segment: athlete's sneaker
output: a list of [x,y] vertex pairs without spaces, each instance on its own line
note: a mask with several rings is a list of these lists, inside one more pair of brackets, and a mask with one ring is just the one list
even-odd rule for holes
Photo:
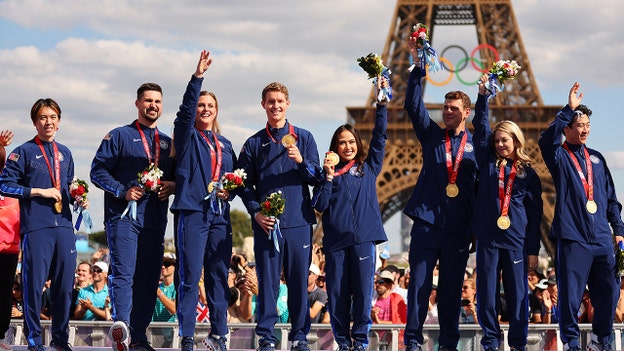
[[28,346],[27,350],[30,351],[46,351],[46,347],[44,345],[40,344],[38,345],[32,346]]
[[354,347],[351,349],[354,351],[367,351],[368,349],[368,347],[360,343],[355,343]]
[[259,343],[259,345],[256,351],[275,351],[275,344],[269,341],[263,340],[261,339]]
[[591,341],[587,344],[586,349],[588,351],[610,351],[611,347],[610,343],[601,343],[594,340],[589,340]]
[[150,343],[146,341],[144,342],[134,343],[130,345],[130,351],[156,351],[150,344]]
[[422,347],[420,346],[416,340],[411,340],[409,344],[406,347],[406,351],[422,351]]
[[181,351],[193,351],[194,347],[194,338],[192,337],[187,337],[189,336],[185,337],[182,337],[181,344]]
[[213,337],[215,336],[209,336],[205,338],[202,342],[208,351],[227,351],[227,347],[226,343],[227,339],[225,337],[221,336],[217,338]]
[[581,347],[577,345],[578,346],[569,346],[569,344],[564,344],[564,351],[582,351]]
[[129,351],[128,343],[129,333],[129,329],[125,322],[121,321],[115,321],[109,330],[109,336],[113,342],[112,347],[113,351]]
[[337,351],[350,351],[351,349],[349,345],[347,344],[342,344],[338,346]]
[[67,343],[61,344],[63,343],[58,343],[54,341],[53,340],[50,344],[50,349],[53,351],[72,351],[72,350],[71,346]]
[[293,343],[290,350],[293,351],[310,351],[307,341],[303,340],[298,340],[300,341],[293,341]]
[[5,351],[10,351],[12,350],[12,346],[10,345],[6,339],[2,338],[1,340],[0,338],[0,350]]

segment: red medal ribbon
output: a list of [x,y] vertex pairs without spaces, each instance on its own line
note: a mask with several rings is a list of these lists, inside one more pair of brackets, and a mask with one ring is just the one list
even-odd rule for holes
[[585,191],[588,201],[593,201],[593,172],[592,165],[589,154],[586,147],[582,148],[584,152],[585,158],[585,164],[587,172],[587,180],[578,161],[576,157],[573,153],[569,148],[565,142],[563,146],[567,151],[579,175]]
[[53,153],[54,171],[53,173],[52,167],[41,141],[39,136],[35,136],[35,141],[38,145],[41,151],[48,168],[52,183],[55,188],[60,191],[61,188],[60,183],[60,159],[58,156],[58,148],[56,142],[52,140],[53,149]]
[[[270,132],[268,122],[265,127],[266,132],[269,137],[274,143],[278,143],[278,141],[272,136]],[[297,141],[298,137],[294,131],[294,126],[291,124],[289,124],[289,134],[292,135]]]
[[355,160],[351,160],[350,162],[339,170],[335,171],[333,175],[336,176],[334,177],[340,176],[345,173],[354,166],[355,162]]
[[501,216],[507,216],[510,204],[512,189],[516,175],[516,163],[514,160],[506,186],[504,181],[505,175],[505,166],[501,165],[500,168],[498,180],[499,186],[499,193],[501,212]]
[[[147,156],[150,163],[152,162],[151,154],[148,142],[142,129],[137,119],[136,126],[139,132],[143,145],[145,151]],[[160,146],[158,129],[155,128],[154,142],[155,156],[153,161],[156,167],[158,167],[160,155]]]
[[449,180],[449,184],[455,184],[458,173],[459,166],[464,154],[465,146],[467,142],[467,133],[464,131],[456,157],[454,165],[452,161],[451,141],[447,129],[445,136],[446,158],[446,163]]
[[[215,147],[211,144],[209,140],[203,131],[199,130],[200,135],[206,142],[210,150],[211,157],[212,177],[212,181],[218,181],[220,176],[222,161],[222,149],[217,137],[215,133],[212,133],[215,145]],[[214,150],[216,146],[216,151]]]

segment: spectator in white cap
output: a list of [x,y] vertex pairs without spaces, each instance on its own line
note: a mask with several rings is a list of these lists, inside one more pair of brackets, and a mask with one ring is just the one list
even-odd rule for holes
[[328,296],[326,291],[320,288],[316,284],[317,279],[321,274],[320,268],[316,264],[312,263],[309,268],[308,283],[308,300],[310,308],[310,317],[311,323],[320,323],[326,313],[325,308],[328,300]]
[[101,261],[93,263],[91,270],[93,284],[81,289],[78,294],[74,316],[75,319],[88,320],[110,320],[110,300],[107,283],[108,273],[108,263]]
[[534,285],[533,293],[530,297],[530,317],[531,323],[550,323],[551,316],[549,314],[552,307],[552,301],[549,294],[548,289],[548,279],[541,279],[538,283]]

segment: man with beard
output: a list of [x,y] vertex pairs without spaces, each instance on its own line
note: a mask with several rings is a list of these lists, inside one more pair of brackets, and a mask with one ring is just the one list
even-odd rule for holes
[[[118,127],[105,135],[92,162],[91,180],[94,185],[105,191],[105,225],[111,258],[110,262],[109,287],[113,309],[112,318],[115,322],[108,333],[113,341],[112,346],[115,351],[128,351],[128,334],[133,342],[129,349],[136,351],[154,351],[147,341],[146,330],[151,320],[155,305],[155,299],[146,297],[153,296],[158,286],[164,251],[164,237],[167,221],[168,199],[175,189],[175,183],[167,180],[173,179],[173,164],[171,156],[171,138],[158,130],[157,122],[162,112],[162,88],[156,83],[145,83],[138,88],[135,104],[138,111],[138,118],[128,125]],[[139,182],[137,175],[152,166],[162,170],[161,185],[152,191]]]

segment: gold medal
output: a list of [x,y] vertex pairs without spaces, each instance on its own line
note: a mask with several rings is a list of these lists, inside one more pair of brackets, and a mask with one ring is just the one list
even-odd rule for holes
[[340,160],[339,155],[334,152],[330,151],[326,153],[325,158],[325,159],[329,161],[332,166],[336,166],[339,162]]
[[216,185],[214,181],[213,181],[209,183],[207,187],[208,193],[212,193]]
[[509,228],[511,223],[510,220],[511,219],[507,216],[500,216],[497,220],[497,225],[500,229],[505,230]]
[[453,198],[457,196],[459,192],[459,189],[457,185],[453,183],[449,183],[446,187],[446,194],[448,197]]
[[59,214],[62,212],[63,206],[62,202],[61,201],[57,201],[56,203],[55,201],[54,208],[55,212]]
[[296,144],[296,140],[294,136],[290,134],[286,134],[282,139],[281,141],[283,146],[286,147],[288,147]]
[[596,202],[592,200],[588,200],[586,204],[586,208],[589,213],[591,214],[595,214],[597,211],[597,206]]

